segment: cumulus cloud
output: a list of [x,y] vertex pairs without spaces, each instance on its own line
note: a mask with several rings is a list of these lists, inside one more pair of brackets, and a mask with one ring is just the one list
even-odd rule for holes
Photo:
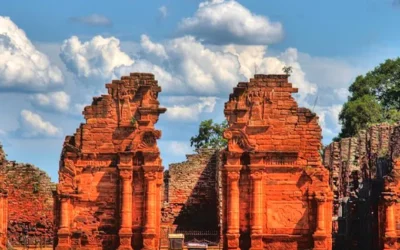
[[171,106],[167,106],[167,110],[166,115],[167,119],[171,120],[184,121],[188,122],[193,121],[198,121],[201,113],[209,113],[213,112],[216,104],[216,97],[172,97],[173,101],[172,102],[180,103],[184,103],[186,101],[191,100],[190,104],[186,105],[182,104],[176,104]]
[[44,120],[40,115],[35,113],[28,110],[22,110],[20,114],[20,126],[21,126],[17,132],[19,136],[28,138],[33,137],[38,137],[42,136],[47,137],[57,137],[61,135],[62,131],[60,128],[58,128],[49,122]]
[[68,111],[70,102],[70,96],[66,93],[64,91],[60,91],[58,92],[42,93],[36,94],[31,96],[30,99],[33,105],[49,110],[64,112]]
[[92,26],[112,26],[112,21],[106,17],[102,15],[98,14],[90,14],[92,15],[76,17],[72,17],[69,19],[70,21],[84,24]]
[[194,16],[183,19],[179,25],[179,31],[183,34],[190,34],[202,39],[207,43],[220,44],[228,44],[232,43],[239,44],[269,44],[274,43],[282,39],[283,35],[283,29],[281,23],[277,22],[272,22],[265,16],[256,15],[236,1],[232,0],[222,1],[224,0],[214,0],[201,2]]
[[159,7],[159,9],[158,9],[162,17],[165,18],[167,16],[168,12],[167,7],[163,5],[164,6]]
[[142,35],[141,38],[141,46],[142,48],[146,53],[153,54],[158,57],[162,59],[168,59],[168,55],[166,53],[164,46],[161,44],[152,42],[148,36],[146,35]]
[[61,70],[56,66],[51,64],[47,56],[36,49],[35,47],[27,37],[24,31],[17,26],[9,17],[4,17],[0,16],[0,88],[2,88],[20,91],[34,91],[43,90],[50,87],[61,85],[63,81],[63,76]]
[[95,36],[89,41],[81,42],[77,36],[73,36],[65,41],[61,47],[60,57],[70,71],[80,77],[92,77],[111,78],[114,69],[121,66],[130,65],[134,62],[127,54],[121,51],[120,46],[120,41],[114,37],[104,38],[101,36]]
[[225,51],[233,54],[237,56],[240,63],[240,73],[244,75],[247,79],[253,77],[254,73],[261,74],[283,74],[282,70],[284,66],[292,66],[292,71],[290,79],[294,87],[299,87],[299,96],[298,101],[303,105],[307,96],[316,94],[317,88],[316,84],[309,81],[306,77],[306,75],[298,61],[298,52],[295,48],[290,48],[275,57],[266,55],[267,51],[267,46],[244,46],[230,45],[225,47]]
[[[135,71],[142,72],[153,72],[163,89],[163,93],[171,95],[178,94],[205,96],[226,96],[239,81],[245,81],[254,75],[256,65],[258,74],[282,73],[283,66],[292,66],[293,70],[291,78],[295,86],[300,88],[300,98],[304,99],[307,95],[313,95],[316,91],[316,85],[308,80],[298,60],[298,53],[296,49],[291,48],[277,56],[267,56],[267,46],[236,45],[218,46],[207,46],[192,36],[185,36],[158,43],[154,42],[146,35],[142,35],[140,46],[140,57],[134,59],[125,54],[118,46],[119,40],[115,38],[99,38],[109,46],[97,46],[96,37],[89,42],[82,44],[75,36],[64,42],[61,55],[70,70],[80,77],[100,76],[106,81],[117,78]],[[117,60],[116,54],[120,54],[121,60]],[[111,51],[115,52],[107,58]],[[108,45],[113,42],[115,46]]]
[[156,79],[162,87],[163,92],[170,93],[185,93],[186,87],[183,82],[172,73],[171,73],[162,67],[152,63],[146,60],[142,59],[135,62],[135,63],[128,66],[124,66],[118,67],[113,70],[113,79],[117,79],[124,75],[128,75],[132,72],[150,72],[154,74]]

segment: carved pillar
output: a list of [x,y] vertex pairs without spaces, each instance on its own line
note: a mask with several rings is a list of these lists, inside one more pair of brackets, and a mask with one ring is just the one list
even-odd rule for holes
[[143,236],[143,249],[156,249],[156,243],[155,239],[156,235],[155,221],[156,217],[156,192],[155,194],[156,188],[156,171],[151,171],[149,172],[145,172],[144,176],[146,183],[146,195],[145,226]]
[[156,213],[156,217],[155,221],[156,225],[155,224],[156,230],[156,234],[158,237],[159,238],[160,237],[161,229],[161,224],[160,226],[161,220],[161,209],[162,193],[162,187],[164,183],[163,172],[163,170],[157,172],[156,189],[156,207],[155,209]]
[[395,193],[389,192],[383,192],[383,196],[385,207],[385,225],[384,246],[384,250],[391,250],[398,249],[397,246],[396,222],[395,215],[395,207],[396,197]]
[[252,213],[251,236],[251,249],[262,249],[263,245],[262,244],[263,222],[263,213],[262,215],[263,207],[263,184],[262,179],[263,173],[261,169],[253,170],[251,170],[252,188],[253,201],[252,208]]
[[132,250],[131,244],[132,232],[132,168],[120,168],[119,172],[122,186],[122,195],[121,218],[121,226],[119,231],[120,245],[118,249],[123,250],[121,249]]
[[330,248],[327,243],[327,235],[325,221],[325,217],[326,213],[325,208],[326,207],[327,195],[323,192],[316,192],[314,197],[316,202],[317,208],[317,217],[316,230],[313,236],[314,240],[314,250],[325,250]]
[[226,165],[225,167],[227,178],[227,221],[227,241],[228,249],[239,249],[239,229],[240,215],[239,210],[240,212],[239,195],[239,184],[240,172],[241,166],[232,166]]
[[118,167],[120,179],[122,190],[121,201],[122,199],[121,208],[121,224],[119,232],[120,244],[118,248],[120,250],[131,250],[132,248],[131,244],[132,234],[132,186],[133,164],[133,152],[120,152],[119,155],[119,162]]
[[324,207],[326,199],[326,197],[322,194],[320,195],[316,195],[315,197],[317,205],[317,228],[316,233],[321,234],[325,234],[325,211]]
[[62,250],[71,249],[70,235],[69,220],[69,205],[70,199],[67,195],[59,194],[60,198],[59,197],[60,205],[60,222],[59,229],[57,233],[58,239],[58,243],[56,249],[58,250]]
[[263,249],[262,239],[263,227],[263,213],[262,215],[263,207],[263,170],[265,166],[264,161],[264,153],[250,153],[250,163],[249,167],[251,172],[250,176],[252,181],[252,208],[251,213],[252,217],[251,230],[251,249],[254,250],[259,249]]
[[161,161],[158,151],[153,151],[149,152],[144,152],[144,164],[143,166],[145,182],[146,189],[145,208],[145,221],[144,230],[142,234],[143,238],[143,249],[149,250],[153,250],[158,249],[158,240],[157,233],[159,229],[159,225],[156,221],[158,217],[157,214],[161,212],[156,210],[160,207],[157,204],[161,202],[160,197],[161,196],[156,193],[160,191],[157,187],[158,183],[159,172],[164,170],[161,165]]

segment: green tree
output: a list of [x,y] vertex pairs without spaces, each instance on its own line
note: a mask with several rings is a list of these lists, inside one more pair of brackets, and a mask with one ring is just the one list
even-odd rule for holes
[[223,139],[223,134],[224,130],[228,127],[227,121],[225,119],[221,124],[214,123],[212,119],[208,119],[210,120],[205,120],[200,123],[198,135],[190,138],[191,146],[195,145],[193,146],[197,149],[204,148],[224,148],[227,144],[227,140]]
[[369,72],[364,76],[358,76],[349,88],[350,95],[347,102],[344,105],[339,115],[339,120],[342,126],[339,138],[354,136],[357,132],[368,127],[371,124],[383,122],[395,122],[400,120],[400,57],[394,60],[388,59],[373,70]]

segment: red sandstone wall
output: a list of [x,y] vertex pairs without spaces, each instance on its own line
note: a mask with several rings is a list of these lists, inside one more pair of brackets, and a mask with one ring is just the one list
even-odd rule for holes
[[41,242],[42,246],[45,242],[47,246],[51,246],[54,235],[53,218],[53,197],[52,193],[55,189],[55,184],[51,182],[50,177],[44,172],[30,164],[23,164],[12,161],[7,161],[4,156],[2,159],[0,152],[0,174],[5,179],[3,184],[8,193],[8,239],[13,246],[21,245],[22,234],[23,236],[25,231],[28,235],[29,243],[32,244]]
[[[186,239],[188,242],[192,237],[189,233],[201,232],[209,234],[207,239],[219,244],[220,231],[221,226],[219,220],[220,216],[219,211],[219,189],[217,177],[217,172],[219,171],[220,157],[219,151],[210,149],[201,149],[195,154],[187,155],[187,161],[181,163],[171,164],[165,175],[164,187],[165,191],[164,203],[162,209],[162,221],[164,245],[168,244],[167,237],[167,233],[180,232],[187,232]],[[200,241],[201,236],[196,236]]]

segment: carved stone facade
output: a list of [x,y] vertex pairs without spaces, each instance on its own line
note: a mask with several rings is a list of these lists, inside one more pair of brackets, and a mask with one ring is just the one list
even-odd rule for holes
[[225,153],[224,177],[224,223],[227,249],[331,249],[331,234],[332,192],[329,186],[329,172],[322,164],[319,152],[321,148],[321,129],[316,115],[307,109],[299,107],[291,94],[298,91],[288,81],[288,75],[256,75],[248,82],[240,82],[234,90],[225,106],[225,114],[230,127],[223,133],[228,142],[228,147]]
[[324,149],[324,164],[331,172],[330,184],[334,192],[333,231],[335,249],[359,249],[365,250],[398,249],[399,243],[397,239],[400,235],[400,207],[398,203],[400,192],[400,124],[382,124],[372,126],[368,130],[359,132],[357,136],[350,138],[345,138],[338,142],[333,142]]
[[152,74],[140,73],[133,73],[106,85],[108,94],[93,98],[92,105],[85,107],[83,112],[86,122],[79,127],[74,135],[66,137],[61,155],[59,175],[56,198],[56,224],[58,228],[56,245],[57,249],[158,249],[160,230],[163,171],[157,140],[161,137],[161,131],[155,130],[154,126],[160,116],[167,109],[159,107],[158,94],[161,89]]

